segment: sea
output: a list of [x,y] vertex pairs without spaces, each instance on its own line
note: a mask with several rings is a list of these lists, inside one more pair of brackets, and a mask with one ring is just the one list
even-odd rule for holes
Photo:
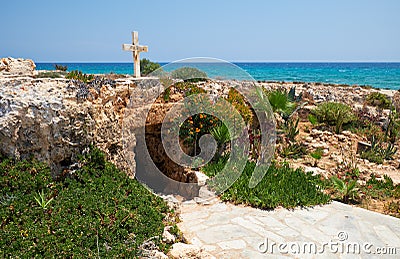
[[[301,82],[315,82],[366,86],[370,86],[376,88],[398,90],[400,89],[400,63],[335,63],[331,62],[327,63],[282,63],[260,62],[206,63],[167,63],[163,62],[159,65],[163,66],[165,71],[171,71],[182,66],[193,66],[207,73],[208,77],[213,78],[245,80],[270,81]],[[90,74],[105,74],[109,73],[124,74],[133,74],[133,63],[65,63],[61,62],[56,64],[65,65],[68,67],[68,71],[77,70]],[[36,63],[37,70],[53,70],[55,63]]]

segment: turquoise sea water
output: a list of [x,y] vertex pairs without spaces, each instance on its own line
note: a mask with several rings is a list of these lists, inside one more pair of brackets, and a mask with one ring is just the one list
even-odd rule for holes
[[[369,85],[377,88],[400,89],[400,63],[232,63],[248,73],[239,72],[239,74],[237,69],[232,70],[232,66],[222,63],[190,63],[194,66],[199,68],[207,73],[209,77],[214,78],[216,77],[234,79],[249,79],[247,73],[256,80],[277,81],[291,81],[332,83],[355,85]],[[133,68],[132,63],[56,63],[68,66],[68,70],[80,70],[85,73],[100,74],[113,72],[119,74],[132,74]],[[54,70],[54,64],[52,63],[37,63],[37,70]],[[171,70],[182,65],[173,64],[167,66],[167,71]],[[159,63],[165,65],[168,63]]]

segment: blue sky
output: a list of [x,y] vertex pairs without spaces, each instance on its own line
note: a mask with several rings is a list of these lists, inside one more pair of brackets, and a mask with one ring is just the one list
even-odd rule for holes
[[77,1],[73,0],[55,1],[41,0],[31,1],[14,0],[1,3],[0,57],[8,56],[30,58],[36,61],[130,62],[132,58],[130,53],[121,51],[121,43],[130,43],[132,30],[139,31],[140,44],[149,45],[149,52],[140,56],[157,61],[171,61],[192,57],[213,57],[231,61],[400,61],[400,1],[396,0],[267,0],[219,0],[183,1],[163,0],[120,0]]

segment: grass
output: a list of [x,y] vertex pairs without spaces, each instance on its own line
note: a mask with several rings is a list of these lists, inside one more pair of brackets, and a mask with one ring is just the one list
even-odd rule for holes
[[[328,203],[330,199],[329,195],[323,193],[319,186],[320,180],[320,176],[314,176],[310,173],[306,173],[299,169],[291,169],[287,163],[282,164],[272,163],[263,179],[255,188],[250,188],[248,184],[253,172],[255,166],[255,162],[248,162],[243,172],[237,181],[227,190],[220,196],[223,201],[229,201],[238,204],[243,204],[262,209],[273,209],[279,206],[289,208],[311,206]],[[227,160],[227,156],[224,156],[218,161],[203,167],[203,171],[210,177],[215,176],[224,166]]]
[[[134,258],[139,256],[139,246],[145,241],[151,238],[161,250],[167,251],[168,245],[162,243],[160,239],[163,231],[166,215],[172,213],[162,199],[154,195],[135,180],[130,179],[113,165],[105,160],[104,156],[99,150],[93,150],[91,153],[81,158],[82,168],[54,181],[47,165],[33,161],[26,161],[18,162],[5,158],[0,158],[0,258],[17,257],[27,258],[40,257],[84,258],[97,257],[109,258],[122,257]],[[37,201],[38,192],[41,193],[46,206],[41,206]]]

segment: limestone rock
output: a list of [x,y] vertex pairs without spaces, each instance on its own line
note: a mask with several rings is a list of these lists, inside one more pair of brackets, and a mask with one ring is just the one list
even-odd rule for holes
[[172,258],[181,259],[214,259],[215,257],[204,251],[202,249],[195,245],[191,244],[179,243],[175,243],[169,253],[170,254]]
[[167,244],[171,244],[175,242],[176,239],[177,238],[168,231],[172,228],[170,226],[166,226],[163,231],[162,237],[163,241],[167,243]]
[[[122,139],[125,108],[130,96],[129,88],[120,83],[115,87],[103,87],[98,98],[93,100],[76,100],[76,90],[71,89],[67,79],[35,79],[28,77],[0,77],[0,133],[0,153],[19,159],[33,157],[50,165],[54,175],[59,174],[69,166],[84,149],[90,145],[95,145],[106,153],[109,160],[132,176],[135,171],[135,158],[134,149],[137,137],[133,132],[124,138],[133,146],[130,153],[124,152]],[[136,117],[129,118],[125,116],[126,121],[132,121],[132,127],[141,127]],[[137,91],[146,91],[146,89],[138,89]],[[126,159],[130,154],[130,160]]]
[[28,59],[23,59],[19,58],[17,59],[10,57],[6,58],[2,58],[0,61],[0,73],[12,75],[33,75],[33,73],[36,67],[35,63],[32,60]]

